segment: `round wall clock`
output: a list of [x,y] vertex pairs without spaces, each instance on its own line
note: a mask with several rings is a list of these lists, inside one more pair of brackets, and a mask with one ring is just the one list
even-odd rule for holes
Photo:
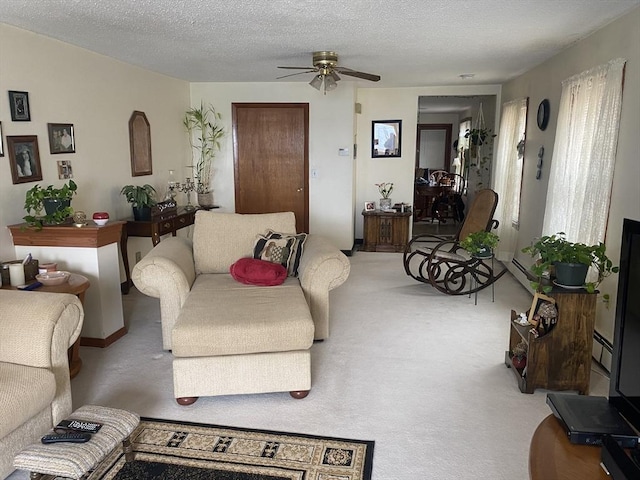
[[544,131],[548,124],[550,111],[550,104],[548,99],[543,99],[539,105],[537,113],[537,124],[540,130]]

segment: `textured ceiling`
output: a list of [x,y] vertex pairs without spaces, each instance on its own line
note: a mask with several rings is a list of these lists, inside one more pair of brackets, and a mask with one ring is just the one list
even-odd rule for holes
[[[523,73],[640,4],[638,0],[251,0],[0,0],[0,21],[97,52],[157,72],[194,82],[219,82],[311,81],[311,73],[280,80],[275,78],[292,71],[279,70],[277,66],[310,66],[312,51],[333,50],[339,54],[339,64],[356,70],[382,75],[382,80],[376,84],[358,80],[360,85],[387,87],[501,83]],[[462,80],[459,74],[474,73],[474,78]]]

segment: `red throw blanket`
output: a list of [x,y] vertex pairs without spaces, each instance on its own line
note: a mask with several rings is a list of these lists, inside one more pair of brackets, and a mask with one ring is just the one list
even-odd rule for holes
[[230,266],[230,273],[235,280],[245,284],[261,286],[273,286],[282,284],[287,279],[287,270],[283,265],[266,261],[260,259],[246,258],[241,258]]

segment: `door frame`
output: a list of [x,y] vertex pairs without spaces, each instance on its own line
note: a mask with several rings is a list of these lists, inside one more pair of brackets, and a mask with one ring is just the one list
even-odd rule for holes
[[239,166],[238,161],[238,136],[236,118],[238,108],[288,108],[297,107],[302,108],[304,114],[304,134],[303,183],[302,187],[303,191],[303,212],[304,217],[301,223],[298,218],[295,223],[302,224],[302,232],[309,232],[309,102],[303,102],[274,103],[268,102],[232,102],[232,137],[233,151],[234,173],[234,193],[236,204],[238,203],[238,187],[237,183]]
[[415,164],[416,168],[420,168],[419,162],[420,160],[420,146],[421,132],[429,130],[444,130],[445,132],[444,170],[448,172],[450,171],[452,140],[452,124],[417,124],[416,151],[416,159]]

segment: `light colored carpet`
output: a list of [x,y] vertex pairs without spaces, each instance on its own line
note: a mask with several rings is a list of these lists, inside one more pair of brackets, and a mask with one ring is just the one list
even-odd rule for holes
[[[172,390],[171,354],[161,350],[158,302],[135,291],[123,297],[129,333],[107,349],[81,347],[82,370],[72,382],[74,405],[95,404],[132,410],[143,416],[337,437],[375,440],[373,480],[470,479],[527,480],[529,440],[539,422],[551,412],[545,403],[546,391],[539,390],[533,395],[521,394],[511,371],[503,363],[508,341],[510,308],[523,312],[530,306],[531,296],[509,273],[496,283],[495,303],[491,303],[491,289],[480,291],[476,307],[473,298],[444,295],[404,275],[401,254],[357,252],[351,259],[352,269],[348,281],[331,293],[331,338],[312,347],[312,393],[304,400],[295,400],[285,393],[200,398],[193,406],[181,407],[174,402]],[[591,395],[607,395],[608,379],[592,371]],[[28,479],[26,472],[15,472],[10,480]]]

